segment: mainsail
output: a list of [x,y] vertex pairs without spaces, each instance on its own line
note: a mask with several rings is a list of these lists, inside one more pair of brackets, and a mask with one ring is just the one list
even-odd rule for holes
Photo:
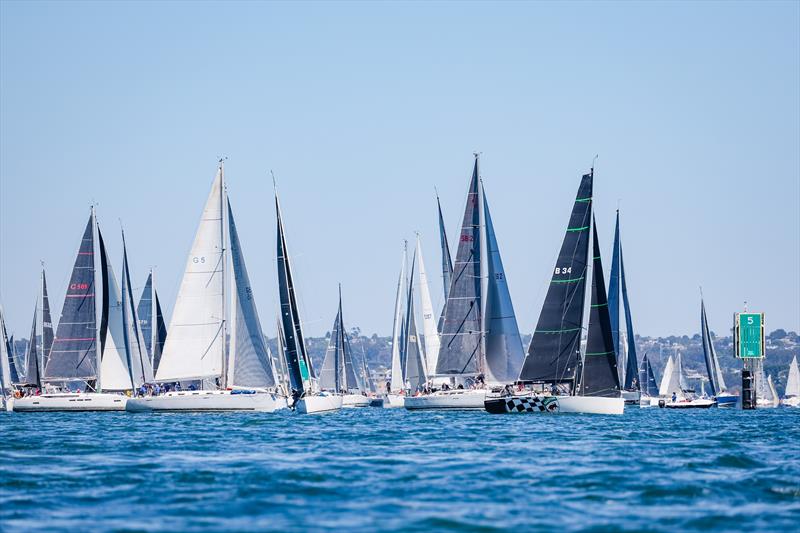
[[484,356],[482,284],[481,275],[481,249],[483,214],[481,194],[479,186],[479,160],[476,154],[473,172],[469,188],[449,293],[445,306],[444,318],[441,331],[441,345],[436,370],[436,375],[445,376],[476,375],[482,372]]
[[137,308],[137,314],[145,344],[154,372],[157,372],[167,334],[167,330],[155,285],[153,272],[151,269],[144,287]]
[[405,297],[404,284],[406,265],[406,252],[404,248],[400,274],[398,280],[393,321],[393,326],[391,356],[391,378],[390,385],[391,391],[398,393],[405,388],[405,382],[403,372],[403,344],[401,340],[403,333],[403,302]]
[[482,181],[480,185],[483,199],[485,230],[486,295],[483,315],[485,327],[485,371],[487,383],[508,383],[517,378],[524,358],[524,351],[501,257]]
[[659,395],[658,385],[648,358],[647,354],[646,352],[642,360],[639,372],[639,382],[641,386],[640,390],[647,396],[655,397]]
[[636,347],[634,331],[632,321],[632,315],[629,302],[622,249],[621,244],[619,249],[621,274],[623,303],[626,323],[627,348],[625,360],[624,385],[624,390],[640,390],[640,384],[637,379],[638,373],[638,369]]
[[440,347],[440,341],[432,303],[430,293],[428,281],[422,254],[420,238],[417,235],[416,254],[418,261],[419,280],[418,280],[423,323],[424,343],[424,347],[426,359],[426,374],[431,375],[435,373]]
[[[97,288],[95,282],[95,240],[94,235],[95,215],[93,209],[83,234],[68,286],[55,338],[52,345],[44,372],[44,381],[95,380],[98,376],[100,347],[97,340],[104,337],[103,325],[98,326],[96,309],[97,301]],[[104,296],[103,305],[108,306]]]
[[442,270],[444,294],[445,301],[447,301],[449,294],[451,279],[453,272],[453,266],[443,217],[440,200],[437,193],[437,201],[440,237],[442,264]]
[[613,343],[609,313],[596,226],[593,220],[593,259],[591,305],[589,316],[587,339],[580,390],[581,395],[587,396],[620,397],[620,383]]
[[341,363],[342,354],[340,325],[341,319],[341,306],[339,306],[331,330],[328,344],[320,371],[319,376],[319,385],[320,389],[336,392],[343,390],[342,380]]
[[776,407],[779,405],[779,397],[776,388],[772,379],[772,375],[769,375],[767,380],[769,392],[769,398]]
[[789,371],[784,394],[785,397],[796,397],[800,396],[800,370],[798,367],[797,357],[794,356],[790,365]]
[[519,376],[519,381],[545,383],[574,383],[578,364],[584,309],[584,303],[589,245],[593,180],[593,172],[583,176],[578,191],[564,239],[540,316]]
[[416,322],[413,297],[414,291],[414,274],[416,262],[416,252],[412,262],[407,293],[404,338],[404,352],[405,356],[404,363],[404,374],[406,382],[406,386],[409,390],[414,391],[424,386],[427,381],[426,370],[425,357],[416,326]]
[[42,385],[41,380],[41,373],[40,368],[41,360],[38,349],[37,338],[38,312],[38,304],[35,308],[26,357],[26,368],[23,382],[20,384],[35,387],[40,389]]
[[[621,350],[620,327],[620,304],[619,306],[621,268],[620,267],[620,256],[621,252],[620,245],[619,216],[619,210],[617,209],[616,214],[615,229],[612,256],[611,273],[610,272],[608,299],[610,319],[613,339],[613,347],[619,359],[618,364],[620,371],[624,373],[625,367],[623,359],[625,353]],[[624,382],[624,377],[622,374],[619,379]]]
[[301,393],[313,391],[314,371],[307,353],[301,326],[293,279],[286,242],[278,197],[276,192],[277,242],[278,283],[281,312],[281,318],[284,334],[284,347],[292,388]]
[[712,395],[715,396],[725,391],[726,387],[721,369],[714,346],[706,314],[703,298],[701,297],[701,332],[703,349]]
[[54,330],[53,328],[45,271],[42,267],[41,280],[41,316],[40,333],[41,343],[39,351],[40,360],[39,365],[39,373],[40,379],[46,365],[54,339]]
[[226,258],[224,220],[225,196],[223,164],[220,163],[201,217],[192,247],[189,254],[170,323],[169,331],[155,380],[163,382],[220,378],[224,373],[226,333],[225,314],[225,291],[224,282]]
[[661,382],[659,388],[659,396],[669,396],[673,392],[677,392],[677,388],[680,382],[676,381],[673,385],[673,372],[675,365],[674,358],[670,355],[664,369]]
[[276,378],[274,374],[270,353],[264,337],[257,310],[256,304],[234,218],[229,201],[228,202],[228,224],[232,265],[234,281],[230,354],[227,385],[232,386],[270,388],[276,386]]

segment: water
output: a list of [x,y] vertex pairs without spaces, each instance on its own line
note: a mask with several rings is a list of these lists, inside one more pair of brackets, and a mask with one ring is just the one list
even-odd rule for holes
[[620,531],[796,531],[800,522],[800,408],[747,412],[715,409],[689,412],[633,408],[620,417],[568,415],[491,415],[481,412],[413,412],[369,408],[322,415],[222,413],[164,414],[89,413],[73,414],[0,414],[0,531],[40,529],[157,530],[178,531],[340,529],[355,531],[427,530]]

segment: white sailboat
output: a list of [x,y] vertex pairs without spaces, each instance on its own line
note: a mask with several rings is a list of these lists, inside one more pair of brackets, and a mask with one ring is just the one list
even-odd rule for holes
[[694,392],[688,385],[683,371],[681,354],[677,353],[675,360],[670,357],[669,361],[662,380],[662,384],[659,392],[663,399],[659,400],[659,407],[664,407],[674,409],[703,408],[708,408],[716,405],[716,400],[697,396]]
[[391,356],[391,376],[389,380],[383,406],[386,408],[401,408],[405,406],[405,383],[403,373],[402,349],[403,321],[404,282],[406,274],[406,248],[404,243],[404,248],[397,288],[393,321],[393,326]]
[[800,407],[800,370],[798,367],[797,357],[795,355],[791,361],[785,389],[784,397],[781,401],[782,405],[790,407]]
[[[272,412],[286,406],[286,399],[277,392],[254,300],[225,185],[223,164],[221,160],[188,257],[155,381],[162,383],[199,383],[198,390],[174,390],[161,395],[130,399],[127,411],[221,411],[238,410]],[[234,327],[228,328],[227,309],[228,235],[233,267],[231,321]],[[231,340],[230,355],[226,341],[229,332]]]

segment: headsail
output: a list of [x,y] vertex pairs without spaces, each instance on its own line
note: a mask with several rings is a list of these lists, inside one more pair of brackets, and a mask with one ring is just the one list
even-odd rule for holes
[[340,324],[341,320],[341,307],[339,307],[331,329],[328,345],[325,354],[319,376],[319,389],[337,392],[341,391],[343,387],[342,383],[341,362],[342,357]]
[[483,313],[485,328],[485,372],[487,382],[507,383],[516,380],[525,356],[521,338],[493,225],[482,182],[481,181],[485,227],[485,238],[486,246],[484,259],[486,264],[486,289],[485,308]]
[[416,263],[416,252],[412,260],[407,296],[406,305],[404,344],[405,364],[404,369],[405,385],[410,391],[414,391],[424,386],[427,381],[425,357],[416,326],[416,322],[413,296],[414,292],[414,274]]
[[655,397],[659,395],[658,386],[650,363],[646,352],[640,365],[639,376],[640,390],[645,394],[652,397]]
[[453,266],[443,217],[442,213],[441,204],[437,193],[437,201],[440,237],[442,264],[442,270],[444,294],[445,301],[447,301],[449,295],[451,280],[453,272]]
[[419,235],[417,235],[416,254],[418,262],[419,280],[418,280],[423,322],[424,345],[426,360],[426,374],[431,375],[435,373],[440,347],[440,341],[431,298],[427,276],[423,259]]
[[26,366],[23,384],[41,389],[42,385],[41,380],[41,359],[39,353],[37,339],[38,311],[38,304],[35,308],[26,357]]
[[792,363],[791,361],[785,389],[785,397],[800,396],[800,370],[798,367],[797,357],[793,355]]
[[12,383],[9,359],[11,355],[8,344],[8,339],[3,309],[0,305],[0,396],[6,399],[6,391],[12,389]]
[[150,358],[154,373],[157,373],[167,333],[159,298],[155,286],[154,272],[151,270],[139,300],[137,311],[146,348]]
[[619,303],[621,270],[620,265],[620,256],[621,252],[620,245],[619,216],[619,211],[617,208],[616,215],[615,228],[612,257],[611,271],[609,281],[608,302],[614,349],[618,357],[618,366],[621,372],[620,380],[624,382],[624,373],[625,367],[623,359],[624,353],[621,349],[620,312],[620,301]]
[[726,390],[726,387],[713,342],[707,318],[703,299],[701,294],[701,332],[703,349],[712,395],[715,396]]
[[441,334],[441,345],[435,374],[442,376],[477,375],[483,371],[484,347],[482,310],[483,312],[481,268],[481,249],[483,214],[481,194],[479,186],[479,160],[476,153],[472,177],[470,183],[448,298],[445,305],[445,311]]
[[126,339],[125,344],[128,353],[128,359],[130,366],[130,372],[133,388],[137,388],[146,383],[153,383],[154,377],[151,361],[145,346],[145,341],[137,315],[127,255],[124,231],[122,235],[123,247],[122,295],[123,321]]
[[402,341],[403,331],[403,302],[405,298],[404,284],[406,265],[406,252],[404,248],[400,274],[398,280],[393,321],[393,326],[391,356],[391,380],[390,385],[391,391],[397,393],[405,388],[403,370],[404,350]]
[[638,375],[638,369],[636,347],[634,331],[632,320],[632,315],[629,302],[621,243],[619,249],[623,303],[626,323],[627,349],[625,360],[624,385],[624,389],[629,391],[640,390],[640,384],[637,379]]
[[162,382],[219,378],[223,373],[226,337],[224,279],[226,256],[224,238],[224,169],[220,163],[202,214],[191,250],[189,254],[170,323],[169,331],[155,380]]
[[254,294],[252,289],[232,211],[229,200],[227,205],[231,258],[234,277],[230,357],[227,382],[229,386],[270,388],[277,385],[270,354],[264,337],[257,310]]
[[677,392],[678,382],[676,381],[673,385],[673,372],[675,364],[672,356],[670,355],[664,369],[661,382],[659,388],[659,396],[665,397],[671,395],[672,392]]
[[94,233],[95,217],[93,209],[83,234],[68,286],[57,330],[44,372],[44,381],[94,380],[98,377],[100,348],[98,344],[98,338],[103,338],[98,329],[96,309],[97,288],[95,282],[95,244]]
[[589,316],[587,339],[580,390],[581,395],[588,396],[620,397],[620,387],[619,376],[616,366],[616,355],[614,351],[606,292],[596,226],[593,220],[593,260],[591,306]]
[[564,239],[539,319],[520,373],[519,381],[546,383],[572,383],[576,377],[584,311],[584,303],[589,245],[593,180],[593,172],[583,176],[578,191]]
[[40,371],[39,373],[40,379],[46,365],[54,339],[54,329],[52,324],[52,320],[46,278],[45,271],[42,267],[41,280],[41,289],[42,293],[41,302],[42,306],[41,315],[41,344],[39,352],[40,360],[39,367]]

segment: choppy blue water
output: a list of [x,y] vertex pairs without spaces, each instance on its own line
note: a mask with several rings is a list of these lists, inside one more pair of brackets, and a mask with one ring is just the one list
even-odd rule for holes
[[691,412],[633,408],[620,417],[568,415],[491,415],[481,412],[414,412],[369,408],[315,416],[292,414],[110,414],[0,414],[0,530],[62,529],[199,531],[204,530],[432,530],[617,531],[797,531],[800,524],[800,408],[747,412],[715,409]]

